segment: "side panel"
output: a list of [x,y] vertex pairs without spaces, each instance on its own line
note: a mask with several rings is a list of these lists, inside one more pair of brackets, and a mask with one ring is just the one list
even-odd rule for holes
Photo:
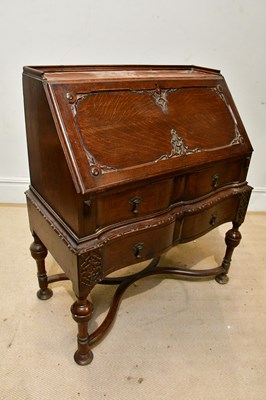
[[78,234],[79,228],[79,213],[82,209],[79,205],[80,197],[76,192],[63,152],[54,123],[44,90],[42,82],[31,78],[27,76],[23,76],[23,81],[24,101],[26,124],[28,151],[31,185],[74,231]]

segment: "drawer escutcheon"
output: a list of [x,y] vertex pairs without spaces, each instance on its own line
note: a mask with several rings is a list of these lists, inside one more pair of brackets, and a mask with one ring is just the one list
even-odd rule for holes
[[215,190],[218,186],[219,184],[219,174],[217,173],[213,175],[212,178],[212,186]]
[[140,242],[141,243],[136,243],[138,244],[134,245],[133,249],[135,257],[138,259],[142,258],[142,256],[141,251],[142,251],[144,247],[144,243]]
[[209,222],[211,226],[214,226],[216,224],[217,220],[217,214],[212,214],[211,217],[210,222]]
[[141,197],[133,197],[135,198],[130,199],[129,203],[132,207],[131,212],[136,215],[137,214],[139,213],[139,207],[142,200]]

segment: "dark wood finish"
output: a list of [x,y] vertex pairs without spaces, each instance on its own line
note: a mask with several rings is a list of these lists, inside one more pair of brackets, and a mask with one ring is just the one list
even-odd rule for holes
[[93,358],[93,354],[90,349],[88,345],[89,340],[88,329],[88,323],[91,317],[93,309],[93,305],[85,298],[78,298],[76,302],[72,305],[71,310],[72,316],[74,321],[78,323],[78,333],[77,338],[78,348],[74,355],[75,361],[80,365],[86,365],[90,363]]
[[[233,251],[240,241],[239,226],[243,223],[252,187],[247,184],[246,179],[252,148],[237,110],[223,76],[216,70],[190,66],[49,66],[45,67],[24,67],[23,86],[31,185],[26,194],[30,226],[34,239],[30,252],[37,263],[40,289],[37,294],[40,299],[48,299],[53,294],[48,284],[70,278],[77,299],[71,309],[73,319],[78,323],[78,349],[74,357],[79,365],[90,364],[92,357],[90,345],[101,338],[112,324],[124,291],[137,280],[152,274],[171,274],[193,278],[212,277],[220,283],[226,283]],[[226,253],[221,265],[210,270],[191,270],[163,267],[155,268],[161,254],[174,245],[192,240],[230,220],[234,225],[226,234]],[[119,284],[108,314],[101,326],[94,333],[88,334],[88,324],[94,308],[86,297],[97,283],[108,284]],[[125,278],[112,279],[107,277],[111,272],[147,259],[155,259],[144,271]],[[47,277],[44,264],[48,249],[65,273]]]
[[98,228],[125,220],[127,220],[148,215],[155,212],[166,209],[170,204],[173,183],[173,179],[167,179],[155,183],[137,187],[133,189],[124,191],[118,191],[111,194],[107,193],[99,197],[97,203],[97,220]]
[[37,277],[38,275],[38,280],[40,289],[37,293],[38,298],[42,300],[46,300],[50,298],[53,294],[52,290],[48,287],[48,280],[46,271],[45,266],[45,259],[48,253],[46,248],[37,236],[38,235],[34,234],[34,241],[30,247],[31,254],[32,256],[36,261],[38,272]]
[[239,244],[241,239],[241,235],[238,229],[239,228],[239,224],[234,222],[233,227],[233,228],[229,230],[226,234],[225,241],[226,245],[226,252],[222,264],[224,271],[222,274],[216,276],[216,278],[215,278],[218,283],[223,284],[227,283],[229,279],[227,274],[229,270],[231,262],[231,258],[234,250]]

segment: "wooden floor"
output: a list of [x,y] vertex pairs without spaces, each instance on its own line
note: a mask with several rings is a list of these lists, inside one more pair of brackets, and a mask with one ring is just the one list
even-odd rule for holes
[[[159,399],[266,400],[266,278],[265,258],[266,254],[266,213],[249,213],[241,230],[243,238],[234,255],[228,285],[221,286],[214,281],[191,282],[173,278],[163,280],[159,277],[150,277],[136,283],[126,292],[113,327],[104,340],[93,349],[94,359],[91,365],[84,367],[77,366],[72,359],[76,346],[76,325],[72,319],[69,309],[74,300],[70,282],[64,281],[53,285],[54,296],[49,301],[41,301],[36,298],[37,283],[35,266],[29,252],[31,237],[28,226],[26,207],[20,206],[0,205],[0,301],[0,370],[1,382],[0,399],[20,400],[69,399],[155,400]],[[187,244],[178,246],[163,256],[161,265],[200,268],[210,268],[220,263],[224,253],[224,234],[231,224],[226,224],[197,240]],[[114,287],[97,286],[90,297],[96,308],[90,328],[95,329],[105,317]],[[47,266],[48,272],[55,273],[60,269],[52,258],[48,255]]]

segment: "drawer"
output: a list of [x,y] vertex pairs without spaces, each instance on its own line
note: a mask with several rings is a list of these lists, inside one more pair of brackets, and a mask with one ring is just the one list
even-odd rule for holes
[[169,207],[173,183],[172,179],[168,179],[159,182],[129,190],[126,190],[114,193],[103,195],[97,199],[97,223],[98,227],[102,227],[122,221],[136,218],[148,215],[166,208]]
[[186,183],[186,187],[185,191],[184,200],[189,200],[198,198],[229,184],[238,183],[240,179],[244,179],[243,178],[241,173],[243,165],[243,160],[220,162],[208,168],[192,173],[187,176]]
[[181,232],[181,238],[175,237],[175,241],[185,242],[191,240],[200,236],[206,233],[217,226],[225,222],[233,221],[234,217],[235,217],[239,201],[237,197],[233,196],[224,200],[209,208],[203,211],[189,215],[185,215]]
[[173,235],[175,224],[175,217],[173,217],[164,225],[159,225],[154,228],[144,229],[142,232],[134,233],[134,227],[131,233],[120,235],[116,238],[111,239],[105,247],[103,251],[103,266],[105,275],[123,267],[141,262],[145,260],[151,259],[165,251],[173,244]]

